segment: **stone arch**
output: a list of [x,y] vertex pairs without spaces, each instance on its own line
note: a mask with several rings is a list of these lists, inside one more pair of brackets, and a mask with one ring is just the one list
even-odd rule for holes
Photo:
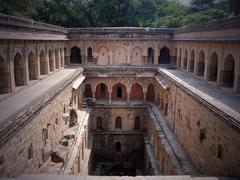
[[81,49],[79,47],[75,46],[74,45],[71,49],[70,60],[71,63],[76,64],[82,64],[82,62]]
[[6,62],[2,56],[0,56],[0,93],[7,93],[9,90],[9,74],[7,70],[7,66]]
[[101,83],[96,86],[96,90],[95,95],[96,99],[107,99],[108,97],[108,86],[105,84],[101,82]]
[[183,65],[183,69],[187,69],[187,65],[188,61],[187,63],[188,59],[188,51],[186,49],[184,53]]
[[197,65],[197,75],[200,76],[204,76],[205,64],[205,54],[203,50],[201,50],[199,54],[199,57]]
[[36,80],[37,78],[37,65],[36,58],[33,52],[31,51],[28,56],[28,66],[29,80]]
[[58,69],[60,68],[59,57],[59,53],[58,49],[55,49],[55,68]]
[[63,52],[62,48],[60,48],[60,57],[61,67],[65,66],[64,65],[64,58],[63,54],[64,50]]
[[208,73],[207,80],[212,81],[217,81],[218,69],[218,54],[217,56],[216,52],[213,52],[210,57],[210,59],[208,67]]
[[149,47],[148,49],[147,62],[149,64],[154,64],[154,51],[152,47]]
[[93,52],[92,47],[88,47],[87,50],[87,58],[88,62],[93,62]]
[[117,152],[121,152],[121,141],[120,143],[119,141],[115,143],[115,151]]
[[108,60],[109,62],[108,51],[106,47],[101,47],[100,49],[99,47],[98,60],[98,64],[101,65],[108,65],[109,64]]
[[98,116],[96,120],[96,127],[99,131],[100,130],[103,128],[102,125],[102,117]]
[[193,49],[191,52],[191,54],[189,64],[189,72],[193,73],[194,72],[195,60],[195,53]]
[[144,97],[143,93],[143,89],[142,85],[138,84],[140,83],[134,83],[136,84],[132,84],[130,94],[130,100],[139,100],[143,101],[143,95]]
[[90,84],[87,84],[85,87],[85,93],[84,94],[85,98],[92,98],[93,97],[92,88]]
[[69,126],[72,127],[77,124],[77,120],[78,122],[77,118],[78,116],[77,115],[77,111],[75,109],[71,109],[73,110],[70,110],[70,114],[69,118],[70,116],[69,121]]
[[158,64],[170,64],[170,49],[166,47],[163,47],[160,51],[158,62]]
[[234,81],[235,79],[234,77],[235,63],[234,56],[233,58],[232,54],[228,54],[224,59],[223,70],[221,72],[221,86],[224,87],[231,87],[231,89],[234,85]]
[[122,47],[117,47],[114,51],[114,63],[112,64],[119,65],[125,64],[127,63],[126,54],[126,50]]
[[47,73],[47,62],[45,52],[42,50],[40,53],[40,75],[46,75]]
[[54,71],[54,63],[53,54],[51,49],[50,48],[48,52],[49,60],[49,71],[52,72]]
[[179,55],[177,62],[177,67],[180,68],[181,68],[181,64],[182,56],[182,48],[180,48]]
[[116,100],[126,100],[127,96],[126,86],[125,85],[121,83],[118,83],[114,85],[112,89],[112,98]]
[[153,84],[149,84],[147,88],[146,99],[146,101],[151,102],[153,102],[155,100],[155,96],[154,85]]
[[139,65],[143,64],[142,61],[142,51],[140,47],[137,46],[133,48],[131,56],[132,57],[131,61],[131,65]]
[[115,122],[115,129],[122,129],[122,118],[119,116],[117,116]]
[[134,125],[134,129],[140,129],[141,127],[140,117],[138,116],[136,117],[135,118]]
[[24,86],[26,82],[25,67],[25,66],[22,56],[21,57],[20,53],[16,53],[15,57],[14,58],[14,72],[15,86]]

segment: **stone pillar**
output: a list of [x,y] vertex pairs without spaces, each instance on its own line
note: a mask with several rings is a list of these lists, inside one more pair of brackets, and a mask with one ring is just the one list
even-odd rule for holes
[[27,52],[25,51],[24,59],[25,63],[24,61],[25,65],[25,78],[26,76],[25,81],[26,79],[25,85],[29,84],[29,80],[30,82],[29,77],[29,70],[28,66],[29,68],[28,61]]
[[37,79],[40,79],[41,74],[40,69],[40,49],[38,49],[37,56]]
[[113,51],[111,49],[109,53],[110,60],[110,64],[108,65],[113,65],[114,62],[113,57],[114,59],[113,55]]
[[10,60],[10,75],[11,83],[10,84],[11,88],[11,92],[14,92],[16,88],[15,84],[14,69],[14,60],[12,56],[8,56],[11,57]]
[[112,103],[112,90],[109,90],[109,99],[108,104],[111,105]]
[[47,68],[47,74],[51,73],[50,72],[49,62],[49,58],[48,51],[46,51],[46,62],[47,66],[46,64]]
[[154,64],[158,64],[159,48],[156,46],[154,48]]
[[96,90],[96,87],[94,87],[93,90],[93,101],[95,104],[96,100],[95,94]]
[[143,100],[144,104],[146,104],[146,96],[147,92],[143,92],[144,95]]
[[127,104],[130,104],[130,94],[131,93],[127,92]]
[[53,71],[57,70],[56,69],[55,56],[55,50],[53,48],[52,52],[53,64]]
[[206,51],[204,63],[205,63],[204,72],[204,80],[209,80],[207,78],[209,71],[208,70],[210,57],[208,56],[210,56],[209,53],[209,49],[208,46]]
[[190,67],[191,55],[190,48],[188,48],[188,52],[187,63],[187,72],[190,72]]

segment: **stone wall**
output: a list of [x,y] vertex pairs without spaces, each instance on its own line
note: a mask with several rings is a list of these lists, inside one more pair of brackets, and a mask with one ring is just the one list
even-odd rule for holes
[[[240,176],[239,165],[240,167],[240,140],[239,142],[240,136],[239,129],[233,126],[209,108],[196,99],[194,96],[188,94],[181,85],[177,85],[171,80],[166,77],[164,78],[171,88],[167,92],[159,85],[160,100],[157,100],[156,103],[164,118],[171,130],[175,133],[178,140],[181,145],[193,164],[204,174],[208,175],[231,176]],[[163,98],[163,106],[160,105]],[[166,103],[168,104],[166,110]]]
[[28,123],[14,134],[12,135],[11,139],[4,144],[0,147],[0,157],[1,161],[0,166],[0,172],[1,176],[16,176],[20,174],[27,173],[35,174],[39,172],[44,163],[49,157],[51,152],[51,148],[58,143],[64,132],[69,125],[65,120],[63,114],[68,112],[71,96],[72,89],[71,84],[62,91],[62,92],[49,102],[49,104],[36,113]]

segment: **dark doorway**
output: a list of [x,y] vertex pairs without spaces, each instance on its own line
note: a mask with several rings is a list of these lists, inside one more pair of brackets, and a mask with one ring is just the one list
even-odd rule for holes
[[165,47],[164,47],[160,50],[159,63],[160,64],[170,64],[170,52],[169,48]]
[[121,152],[121,143],[120,142],[116,142],[115,144],[115,148],[116,152]]
[[81,64],[82,63],[82,59],[81,52],[80,48],[79,48],[75,46],[71,48],[70,62],[72,63],[76,63]]

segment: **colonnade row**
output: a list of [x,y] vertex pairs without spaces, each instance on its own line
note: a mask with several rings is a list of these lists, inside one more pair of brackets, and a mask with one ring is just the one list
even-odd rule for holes
[[192,73],[197,76],[201,77],[205,80],[215,82],[219,87],[223,87],[232,88],[235,92],[240,91],[240,73],[240,60],[239,53],[231,52],[231,49],[235,49],[230,47],[230,50],[225,53],[221,50],[224,48],[213,48],[209,47],[201,48],[193,48],[181,46],[177,46],[175,49],[176,57],[177,63],[176,61],[176,66],[188,72]]
[[73,46],[70,50],[70,63],[76,64],[93,63],[99,65],[116,65],[129,64],[133,65],[152,64],[170,64],[171,57],[170,54],[170,49],[167,47],[162,47],[158,53],[154,48],[150,47],[147,50],[147,56],[143,56],[143,52],[145,50],[139,47],[140,46],[135,46],[130,54],[128,54],[125,48],[120,46],[114,49],[113,53],[110,53],[110,52],[106,47],[102,47],[97,50],[94,50],[98,53],[93,54],[93,48],[89,46],[86,51],[88,53],[81,53],[84,51],[77,46]]
[[9,56],[9,60],[7,60],[6,56],[0,55],[0,93],[7,93],[14,92],[17,87],[24,86],[28,85],[32,81],[41,79],[45,76],[50,74],[59,69],[63,68],[65,63],[64,50],[62,46],[57,48],[52,48],[44,49],[46,48],[38,49],[33,48],[25,51],[21,51],[21,49],[17,50]]
[[139,83],[137,82],[132,84],[129,88],[124,84],[120,82],[119,82],[112,86],[108,86],[104,83],[102,82],[97,85],[97,86],[93,88],[91,84],[87,83],[86,83],[84,88],[83,89],[83,97],[86,99],[91,98],[95,101],[98,102],[98,100],[103,101],[107,101],[108,104],[112,104],[112,101],[120,101],[125,102],[128,104],[132,101],[140,101],[145,103],[147,102],[151,102],[155,101],[155,88],[153,83],[151,83],[144,87]]

